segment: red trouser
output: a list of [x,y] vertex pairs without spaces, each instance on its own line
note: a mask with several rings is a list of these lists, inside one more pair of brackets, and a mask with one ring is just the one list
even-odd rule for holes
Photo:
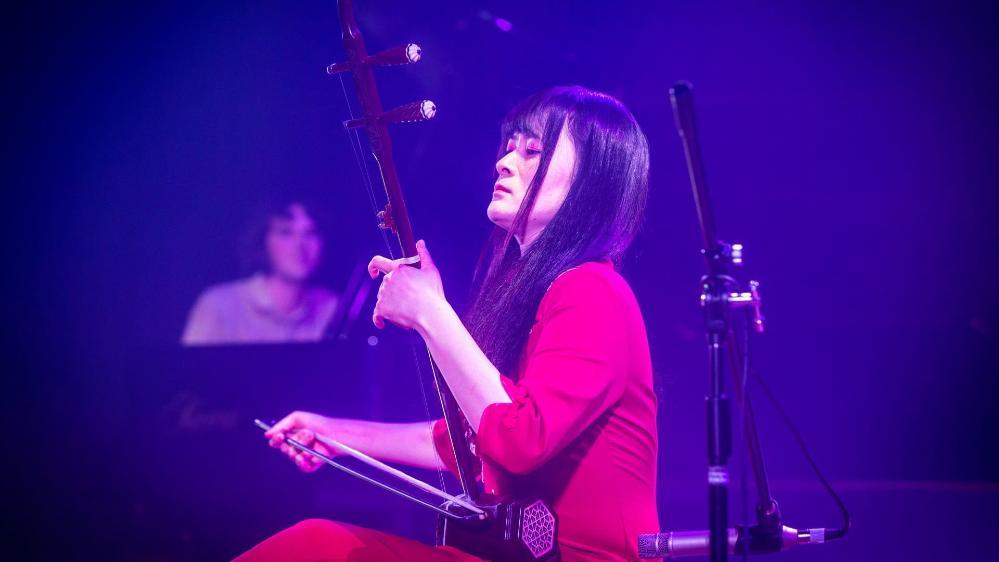
[[301,522],[270,537],[238,557],[234,562],[358,562],[413,561],[420,562],[485,562],[479,558],[450,547],[436,547],[375,530],[322,519],[309,519]]

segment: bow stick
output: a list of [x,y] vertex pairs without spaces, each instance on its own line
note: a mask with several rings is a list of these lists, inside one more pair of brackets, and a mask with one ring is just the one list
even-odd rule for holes
[[[452,496],[428,484],[344,444],[319,434],[315,434],[315,439],[338,452],[355,458],[366,464],[389,474],[418,489],[436,496],[449,502],[462,507],[478,515],[485,514],[482,509],[465,501],[461,498]],[[292,437],[285,437],[284,442],[297,450],[308,453],[325,463],[339,470],[364,481],[405,498],[450,518],[462,519],[463,518],[401,490],[392,487],[337,462],[328,456],[323,454]],[[253,421],[257,427],[268,432],[273,426],[257,419]]]
[[[380,228],[395,232],[405,258],[411,258],[417,255],[415,239],[393,159],[392,145],[387,126],[391,123],[423,121],[434,117],[436,108],[432,101],[426,100],[415,102],[384,112],[373,73],[374,66],[409,64],[417,62],[421,56],[421,49],[412,43],[369,55],[359,28],[354,18],[352,0],[339,0],[338,9],[347,61],[330,65],[326,69],[330,75],[350,72],[363,115],[344,122],[347,129],[365,128],[371,149],[379,168],[388,202],[384,209],[377,214]],[[430,363],[435,387],[441,402],[443,413],[456,461],[458,476],[463,494],[476,505],[481,497],[473,476],[474,459],[471,452],[458,405],[431,356]]]

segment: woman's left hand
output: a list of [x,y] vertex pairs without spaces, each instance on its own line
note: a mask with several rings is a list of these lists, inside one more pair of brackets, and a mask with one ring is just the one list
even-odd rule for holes
[[372,278],[384,273],[373,314],[373,322],[379,329],[383,328],[385,319],[406,329],[419,328],[429,312],[446,302],[439,273],[427,249],[424,240],[419,240],[416,246],[420,264],[420,268],[405,265],[406,260],[391,260],[382,256],[373,257],[368,266],[368,271]]

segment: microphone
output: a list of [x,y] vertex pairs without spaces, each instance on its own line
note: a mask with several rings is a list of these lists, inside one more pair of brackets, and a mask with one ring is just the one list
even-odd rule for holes
[[[819,544],[825,542],[827,529],[819,528],[799,530],[783,525],[777,533],[760,526],[746,527],[728,528],[728,554],[741,554],[747,551],[751,554],[762,554],[779,552],[801,544]],[[640,534],[638,540],[639,558],[674,558],[694,556],[706,556],[710,554],[709,531],[677,531],[651,534]]]

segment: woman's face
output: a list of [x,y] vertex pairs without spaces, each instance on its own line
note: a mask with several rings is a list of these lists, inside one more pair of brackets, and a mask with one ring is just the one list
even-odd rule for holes
[[[543,147],[540,139],[518,133],[507,141],[506,153],[496,164],[498,177],[486,215],[496,225],[509,231],[524,200],[528,189],[537,172]],[[546,174],[530,213],[523,233],[514,233],[523,247],[529,245],[544,228],[560,208],[567,195],[573,178],[576,158],[575,149],[566,124],[561,131]]]
[[293,204],[289,206],[287,217],[279,216],[271,218],[266,238],[266,249],[273,274],[292,282],[304,282],[314,271],[318,265],[321,254],[322,242],[313,220],[301,204]]

